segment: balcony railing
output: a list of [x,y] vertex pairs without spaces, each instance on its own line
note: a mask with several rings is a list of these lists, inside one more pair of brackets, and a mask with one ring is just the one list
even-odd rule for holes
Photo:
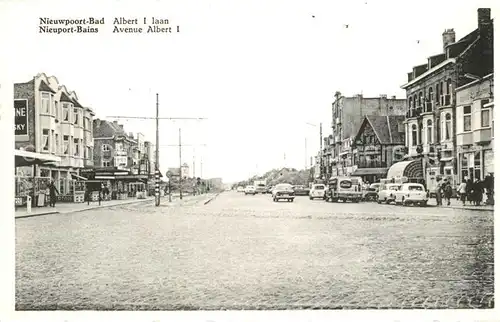
[[359,160],[357,164],[358,168],[386,168],[387,166],[387,162],[378,160]]

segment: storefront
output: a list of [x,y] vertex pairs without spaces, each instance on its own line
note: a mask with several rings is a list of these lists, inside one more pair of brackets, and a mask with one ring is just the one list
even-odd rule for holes
[[476,179],[483,180],[487,174],[491,173],[494,174],[494,152],[491,146],[484,147],[477,145],[471,145],[467,146],[460,146],[458,156],[459,163],[458,164],[459,169],[458,170],[460,175],[459,180],[468,179],[474,180]]
[[358,168],[353,173],[352,171],[351,176],[361,177],[363,180],[363,182],[375,183],[379,183],[380,179],[385,178],[388,171],[388,169],[386,168]]
[[407,161],[401,161],[394,164],[390,167],[387,173],[387,179],[400,179],[404,177],[408,179],[408,182],[421,183],[426,185],[424,175],[422,162],[421,158],[417,160]]

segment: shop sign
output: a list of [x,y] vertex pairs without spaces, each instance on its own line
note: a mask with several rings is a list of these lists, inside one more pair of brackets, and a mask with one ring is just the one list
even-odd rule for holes
[[18,99],[14,100],[14,106],[15,112],[14,110],[15,120],[15,135],[18,136],[16,135],[28,136],[28,100],[26,99]]
[[351,188],[352,184],[352,182],[347,180],[344,180],[340,182],[340,187],[344,189],[348,189]]

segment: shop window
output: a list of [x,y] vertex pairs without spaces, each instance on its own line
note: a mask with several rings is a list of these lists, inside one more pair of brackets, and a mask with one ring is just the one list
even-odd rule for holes
[[50,105],[50,94],[48,93],[41,93],[42,109],[43,113],[48,114],[52,113],[51,112]]
[[412,136],[411,134],[412,140],[412,146],[416,146],[417,144],[417,127],[414,123],[412,126]]
[[450,113],[446,113],[445,120],[445,130],[446,130],[445,134],[445,138],[446,140],[450,140],[452,136],[452,124],[451,115]]
[[482,100],[481,103],[481,127],[489,127],[490,125],[490,109],[483,106],[489,102],[488,100]]
[[43,132],[42,141],[42,150],[45,151],[49,151],[49,130],[47,129],[43,129],[42,134]]
[[463,131],[466,132],[471,131],[471,106],[464,106],[463,109]]
[[427,144],[429,144],[433,143],[432,131],[433,129],[433,124],[432,120],[428,119],[426,123],[427,133]]
[[68,135],[64,135],[63,138],[63,143],[64,147],[63,145],[64,153],[65,155],[69,154],[69,137]]

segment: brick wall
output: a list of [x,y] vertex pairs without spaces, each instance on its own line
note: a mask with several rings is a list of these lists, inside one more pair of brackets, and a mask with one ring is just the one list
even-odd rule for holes
[[28,99],[28,127],[29,141],[15,141],[15,148],[18,149],[30,145],[35,146],[35,95],[34,80],[29,82],[25,83],[14,84],[14,99]]

